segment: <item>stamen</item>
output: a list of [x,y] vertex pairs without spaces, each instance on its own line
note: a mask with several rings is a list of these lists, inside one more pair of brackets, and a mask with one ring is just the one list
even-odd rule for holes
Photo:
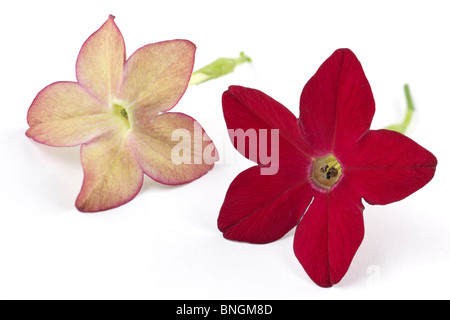
[[125,109],[122,109],[121,111],[121,115],[126,119],[128,120],[128,115]]

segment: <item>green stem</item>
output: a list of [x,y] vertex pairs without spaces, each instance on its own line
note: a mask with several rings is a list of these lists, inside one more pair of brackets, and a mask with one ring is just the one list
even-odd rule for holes
[[402,123],[394,124],[385,128],[385,129],[399,132],[400,133],[404,134],[408,127],[411,121],[413,113],[414,113],[415,109],[408,84],[404,84],[404,89],[407,105],[407,109],[405,117]]
[[252,60],[241,51],[239,58],[220,58],[208,65],[192,73],[191,80],[190,79],[189,86],[190,86],[199,84],[209,80],[217,78],[227,74],[233,72],[236,66],[246,62],[251,62]]

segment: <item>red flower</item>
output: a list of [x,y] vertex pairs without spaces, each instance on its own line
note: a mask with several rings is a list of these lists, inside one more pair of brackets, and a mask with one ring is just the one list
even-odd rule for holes
[[[322,287],[330,287],[342,279],[363,239],[364,233],[362,198],[371,205],[387,204],[403,199],[427,184],[434,176],[437,160],[431,153],[404,135],[390,130],[369,130],[375,110],[375,105],[371,89],[360,64],[353,52],[347,49],[340,49],[335,52],[319,69],[306,85],[300,98],[300,115],[299,120],[284,106],[258,90],[235,86],[230,87],[223,95],[223,107],[225,119],[229,130],[253,130],[260,139],[263,131],[279,129],[279,168],[275,175],[262,175],[260,169],[270,165],[260,157],[251,159],[259,164],[243,172],[231,183],[218,219],[218,226],[227,239],[257,243],[269,243],[282,237],[297,225],[294,241],[294,253],[312,280]],[[249,158],[250,148],[239,151]],[[235,148],[238,142],[234,139]]]

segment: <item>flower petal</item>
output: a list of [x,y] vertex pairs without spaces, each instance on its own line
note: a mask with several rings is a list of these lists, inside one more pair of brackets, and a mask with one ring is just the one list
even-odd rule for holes
[[147,45],[137,50],[127,61],[125,65],[122,98],[129,107],[134,112],[156,114],[159,112],[166,111],[174,107],[178,102],[186,90],[191,76],[194,64],[196,46],[188,40],[173,40]]
[[[230,186],[220,213],[218,221],[218,228],[223,232],[225,237],[229,239],[254,243],[267,243],[279,239],[295,226],[312,199],[312,189],[308,180],[309,170],[311,159],[305,152],[303,148],[305,144],[300,132],[295,116],[281,104],[258,90],[236,86],[232,86],[223,94],[223,109],[232,142],[238,151],[245,156],[262,165],[248,169],[238,176]],[[275,159],[279,168],[268,174],[261,172],[270,166],[262,159],[263,147],[271,152],[270,167]],[[279,129],[279,140],[273,144],[271,139],[262,139],[263,135],[261,130],[272,130]],[[240,130],[245,133],[254,133],[246,139],[236,133]],[[243,140],[245,144],[245,149],[241,146]],[[252,142],[252,136],[258,139]]]
[[161,183],[169,185],[177,185],[186,183],[198,179],[214,167],[214,162],[218,160],[218,154],[213,143],[206,134],[201,125],[192,118],[182,113],[166,113],[158,116],[148,123],[140,122],[135,126],[131,137],[133,142],[133,148],[137,159],[143,171],[153,179]]
[[37,96],[30,107],[28,113],[27,120],[30,127],[27,132],[26,135],[41,143],[54,146],[72,146],[82,144],[87,142],[110,131],[114,125],[111,119],[111,116],[102,104],[87,92],[79,84],[71,82],[59,82],[50,85],[42,90]]
[[348,179],[343,179],[335,189],[328,193],[316,193],[313,201],[296,230],[294,241],[294,251],[297,258],[313,281],[323,287],[330,287],[340,281],[346,273],[356,252],[364,238],[363,207],[360,199],[348,185]]
[[107,106],[110,106],[120,87],[122,79],[123,68],[126,56],[124,39],[120,31],[114,21],[114,17],[111,15],[103,26],[88,38],[81,48],[76,65],[76,73],[78,82]]
[[352,179],[352,183],[358,187],[358,192],[369,204],[386,204],[401,200],[423,187],[433,178],[437,164],[437,159],[428,151],[409,138],[397,132],[386,130],[379,130],[375,131],[370,131],[356,146],[352,151],[346,154],[341,160],[345,175]]
[[114,134],[98,139],[87,145],[82,145],[81,152],[82,163],[84,170],[84,180],[82,188],[75,204],[79,210],[85,212],[94,212],[111,209],[126,203],[135,197],[142,187],[143,179],[143,173],[134,157],[134,155],[128,140],[129,136],[122,131],[118,131]]
[[[224,115],[232,142],[237,150],[245,157],[260,164],[266,164],[261,159],[260,155],[261,139],[261,129],[268,133],[274,129],[278,129],[280,147],[293,154],[302,154],[308,158],[307,153],[307,146],[302,136],[297,123],[297,119],[288,109],[278,102],[259,90],[236,86],[230,86],[228,91],[225,91],[222,98],[223,109]],[[264,146],[268,145],[266,150],[272,150],[271,141],[267,133]],[[239,144],[246,139],[243,135],[247,135],[248,142],[243,146]],[[252,138],[258,141],[252,143]]]
[[312,189],[309,182],[304,176],[293,171],[279,170],[276,175],[260,175],[260,166],[255,166],[239,174],[230,185],[218,219],[218,227],[227,239],[261,244],[271,242],[281,238],[296,225],[312,199]]
[[309,142],[316,149],[316,156],[321,156],[330,153],[339,156],[341,152],[350,149],[369,129],[375,110],[375,105],[371,89],[360,63],[354,54],[349,49],[340,49],[324,62],[315,75],[308,81],[303,90],[300,101],[300,125]]

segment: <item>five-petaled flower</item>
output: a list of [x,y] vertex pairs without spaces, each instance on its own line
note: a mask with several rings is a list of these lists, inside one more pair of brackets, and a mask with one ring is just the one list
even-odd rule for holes
[[279,129],[279,171],[274,175],[260,175],[260,167],[267,165],[258,160],[258,165],[243,172],[231,183],[218,218],[218,227],[228,239],[253,243],[269,243],[282,237],[293,228],[297,227],[294,238],[294,253],[312,280],[322,287],[329,287],[339,282],[346,273],[357,250],[363,240],[364,232],[362,198],[369,204],[382,205],[401,200],[421,188],[431,180],[434,175],[437,161],[433,154],[402,134],[387,130],[369,130],[376,109],[371,89],[360,64],[355,55],[349,49],[339,49],[327,60],[305,86],[300,99],[300,115],[298,119],[285,107],[260,91],[232,85],[223,95],[223,110],[228,129]]
[[[199,178],[210,170],[217,159],[215,149],[203,130],[193,118],[181,113],[165,113],[176,105],[186,90],[192,73],[196,46],[188,40],[176,40],[150,44],[138,49],[127,61],[124,40],[114,21],[114,16],[110,16],[106,23],[83,44],[76,63],[77,82],[56,82],[43,89],[36,97],[29,109],[27,136],[43,144],[62,147],[81,145],[81,156],[84,173],[84,181],[75,205],[79,210],[92,212],[110,209],[122,205],[135,197],[142,187],[144,174],[161,183],[171,185],[183,184]],[[179,129],[192,133],[196,130],[202,134],[200,146],[191,141],[191,148],[208,149],[212,155],[206,162],[203,158],[203,152],[192,152],[192,156],[202,156],[202,159],[195,159],[189,163],[174,163],[171,159],[171,152],[178,141],[172,141],[172,132]]]

